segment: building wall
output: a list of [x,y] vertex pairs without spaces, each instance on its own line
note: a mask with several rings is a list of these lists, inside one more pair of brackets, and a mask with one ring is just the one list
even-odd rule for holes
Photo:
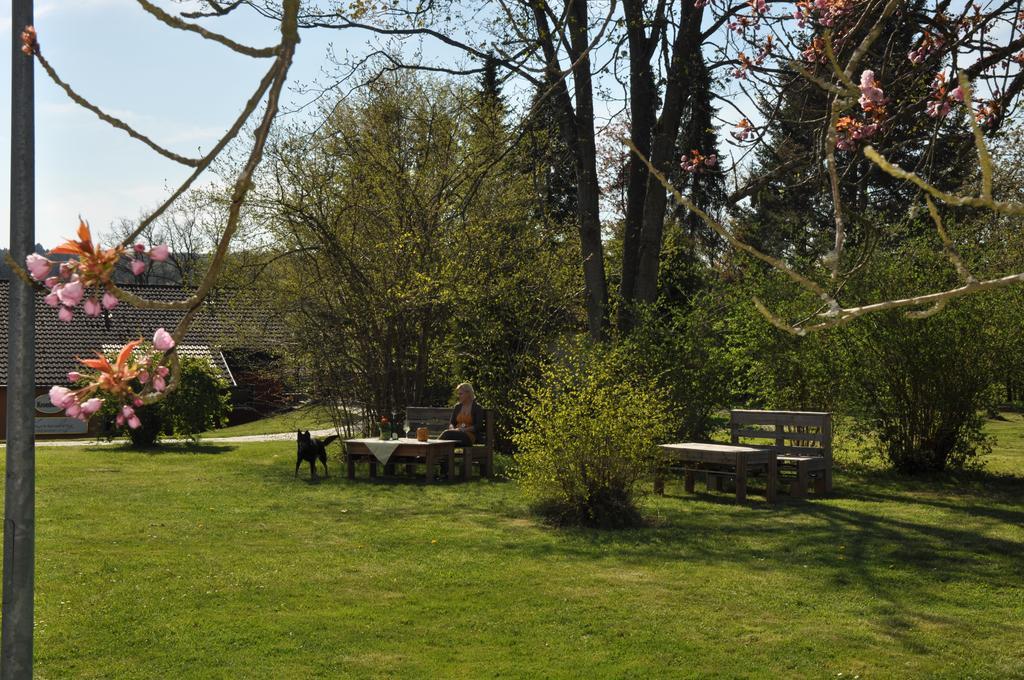
[[[89,438],[95,437],[98,424],[97,419],[92,419],[84,431],[82,422],[64,416],[50,404],[48,396],[49,387],[36,387],[36,403],[34,411],[36,422],[36,439],[66,439]],[[0,438],[6,440],[7,413],[7,386],[0,386]]]

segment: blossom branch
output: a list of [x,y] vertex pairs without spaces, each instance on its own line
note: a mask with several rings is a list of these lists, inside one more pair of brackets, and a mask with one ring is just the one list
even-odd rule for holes
[[238,43],[225,36],[208,30],[201,26],[183,20],[168,13],[146,0],[137,0],[140,6],[147,12],[163,23],[173,28],[196,33],[206,39],[221,44],[238,53],[255,58],[268,58],[276,56],[280,47],[255,48],[250,46]]

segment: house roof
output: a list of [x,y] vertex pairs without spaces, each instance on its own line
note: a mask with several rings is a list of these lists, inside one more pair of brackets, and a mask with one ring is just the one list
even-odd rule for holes
[[[80,368],[77,358],[87,358],[110,347],[119,347],[131,340],[141,338],[150,340],[156,328],[173,329],[183,316],[184,312],[140,309],[121,303],[105,317],[88,317],[77,307],[72,323],[61,322],[57,316],[57,310],[45,304],[42,295],[35,295],[35,385],[65,384],[68,371]],[[221,350],[230,349],[266,349],[284,341],[284,328],[277,319],[268,317],[253,305],[222,297],[205,302],[181,345],[182,355],[208,357],[230,383],[235,383]],[[6,385],[8,381],[8,355],[7,351],[10,281],[0,281],[0,384]],[[124,289],[146,299],[165,301],[183,300],[192,292],[176,286],[124,285]]]

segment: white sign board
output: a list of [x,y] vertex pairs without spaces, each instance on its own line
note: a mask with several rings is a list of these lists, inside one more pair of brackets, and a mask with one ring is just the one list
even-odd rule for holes
[[37,417],[35,420],[35,434],[41,435],[87,434],[87,423],[74,418],[64,417],[57,417],[43,418]]
[[61,412],[62,409],[54,406],[51,402],[48,394],[43,394],[36,397],[34,402],[35,408],[38,412],[50,414]]

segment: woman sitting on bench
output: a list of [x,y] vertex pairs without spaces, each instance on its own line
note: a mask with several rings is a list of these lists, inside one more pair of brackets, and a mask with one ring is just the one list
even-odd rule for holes
[[462,383],[457,386],[458,401],[453,410],[448,429],[440,434],[439,439],[455,441],[459,446],[471,446],[479,441],[478,433],[483,433],[483,421],[484,415],[482,407],[475,401],[474,389],[470,383]]

